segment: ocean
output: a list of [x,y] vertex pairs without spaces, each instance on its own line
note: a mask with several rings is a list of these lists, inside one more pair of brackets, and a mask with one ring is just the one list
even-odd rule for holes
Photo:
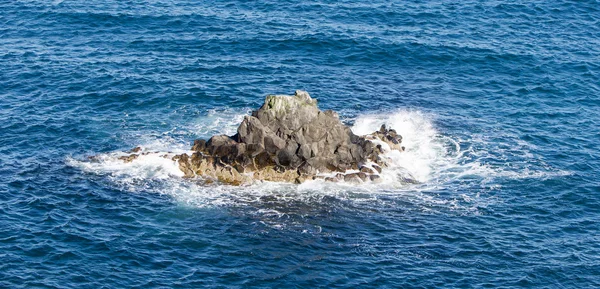
[[[155,1],[8,0],[0,2],[0,288],[568,288],[600,288],[600,1],[308,1]],[[299,88],[318,100],[320,109],[334,109],[356,134],[371,133],[383,123],[401,133],[406,152],[389,155],[394,165],[384,183],[360,185],[314,181],[299,185],[265,182],[239,187],[184,179],[173,161],[151,155],[126,164],[117,159],[119,153],[137,146],[156,152],[186,152],[195,139],[234,133],[243,116],[260,107],[267,94],[292,94]],[[420,181],[414,184],[397,181],[403,173]]]

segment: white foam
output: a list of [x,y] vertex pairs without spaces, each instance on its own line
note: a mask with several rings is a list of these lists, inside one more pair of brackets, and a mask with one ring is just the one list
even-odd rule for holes
[[207,112],[207,114],[196,119],[189,127],[192,132],[200,137],[208,138],[213,135],[220,134],[232,135],[236,133],[239,125],[245,116],[249,114],[251,110],[247,108],[231,109],[233,108],[227,108],[223,109],[212,109]]
[[[489,189],[501,187],[494,179],[499,178],[545,178],[570,174],[563,171],[548,169],[541,170],[522,166],[498,165],[494,166],[481,162],[487,158],[495,158],[489,152],[496,151],[497,145],[486,141],[484,137],[474,135],[465,140],[439,132],[435,125],[436,116],[415,110],[398,110],[387,113],[370,113],[358,116],[353,122],[352,130],[359,135],[368,134],[379,129],[382,124],[394,129],[403,137],[402,145],[407,149],[403,152],[389,150],[385,155],[390,166],[383,170],[381,183],[348,184],[343,182],[335,183],[318,180],[306,182],[300,185],[266,182],[260,182],[242,187],[216,184],[207,184],[194,180],[183,179],[177,163],[169,158],[173,155],[188,152],[192,140],[178,140],[167,134],[153,134],[139,137],[145,154],[126,164],[118,158],[128,154],[120,152],[100,154],[93,160],[70,158],[67,163],[86,172],[105,176],[118,187],[130,191],[150,191],[171,196],[180,203],[197,207],[216,206],[247,206],[258,208],[258,214],[278,218],[288,213],[286,205],[299,202],[317,205],[330,199],[348,200],[355,204],[363,203],[371,205],[382,201],[382,197],[399,196],[427,210],[442,206],[455,210],[475,211],[486,204],[479,197],[479,192],[475,195],[464,193],[449,198],[432,195],[427,191],[437,191],[449,186],[480,186],[490,182]],[[205,137],[215,134],[233,134],[248,110],[213,110],[185,127],[189,134]],[[535,158],[527,143],[517,142],[520,157]],[[510,142],[501,146],[512,147]],[[261,222],[269,223],[268,219]]]
[[[522,140],[518,136],[506,135],[499,139],[494,134],[495,142],[489,140],[491,136],[471,135],[468,140],[441,133],[435,127],[435,116],[412,110],[399,110],[389,113],[366,114],[357,117],[352,128],[353,132],[357,134],[368,134],[378,129],[383,124],[394,129],[403,137],[402,144],[406,149],[404,152],[390,151],[385,154],[390,167],[381,174],[387,188],[394,184],[398,185],[413,178],[421,183],[426,187],[433,186],[439,188],[455,181],[477,179],[481,183],[492,182],[500,178],[509,179],[543,179],[570,175],[570,172],[537,165],[529,165],[540,163],[539,158],[532,152],[536,149],[535,145]],[[496,165],[487,164],[484,160],[489,159],[498,159],[498,154],[503,158],[519,158],[521,165],[514,165],[498,160]]]
[[113,152],[104,154],[100,154],[88,160],[80,160],[72,158],[67,158],[67,164],[89,173],[108,176],[110,180],[122,186],[127,186],[127,190],[135,190],[135,185],[146,181],[165,180],[170,180],[183,177],[184,173],[180,170],[177,162],[170,159],[177,153],[171,152],[167,152],[149,151],[145,146],[139,156],[130,162],[125,162],[118,158],[129,155],[128,153],[118,152]]
[[389,167],[382,175],[387,182],[402,183],[403,179],[413,179],[422,183],[427,182],[436,177],[436,173],[449,166],[455,166],[460,152],[460,147],[457,142],[448,137],[439,134],[433,125],[432,117],[419,111],[401,110],[390,113],[360,115],[355,121],[352,129],[355,134],[361,135],[368,134],[379,129],[382,124],[397,131],[403,137],[402,144],[405,148],[404,152],[390,150],[385,154]]

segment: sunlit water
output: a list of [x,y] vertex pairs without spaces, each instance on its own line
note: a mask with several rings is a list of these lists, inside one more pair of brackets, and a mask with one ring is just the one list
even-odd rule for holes
[[[384,2],[354,3],[228,2],[212,4],[180,2],[8,1],[0,6],[0,288],[227,287],[375,287],[466,288],[473,287],[592,288],[600,286],[600,186],[599,159],[600,31],[599,1],[503,3],[498,2],[424,3]],[[234,133],[243,116],[261,105],[266,93],[290,94],[302,88],[319,100],[320,109],[335,109],[356,134],[367,134],[385,124],[401,133],[406,152],[389,151],[386,156],[390,166],[382,175],[382,183],[361,185],[312,181],[300,185],[264,182],[238,187],[184,179],[175,162],[161,156],[187,152],[194,139]],[[127,164],[117,158],[137,145],[149,153]]]

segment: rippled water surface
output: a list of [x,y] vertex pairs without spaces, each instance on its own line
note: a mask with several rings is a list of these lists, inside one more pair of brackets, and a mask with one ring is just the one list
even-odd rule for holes
[[[600,288],[600,1],[433,1],[303,2],[278,1],[201,3],[194,1],[0,1],[0,288],[298,287],[543,288]],[[266,183],[237,187],[183,180],[174,163],[152,155],[127,164],[115,160],[120,153],[140,144],[146,150],[162,153],[186,151],[194,139],[234,132],[243,115],[260,105],[267,93],[291,93],[302,88],[318,99],[320,108],[336,110],[356,133],[369,133],[384,122],[404,136],[405,153],[388,155],[393,166],[383,184],[355,186],[317,182],[298,185]],[[401,176],[417,178],[418,184],[403,183]]]

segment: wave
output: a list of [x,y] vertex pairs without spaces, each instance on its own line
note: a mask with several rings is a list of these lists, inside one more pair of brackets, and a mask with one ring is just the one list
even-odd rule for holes
[[[287,208],[290,202],[307,202],[314,205],[334,199],[339,201],[350,200],[353,204],[380,202],[388,196],[400,196],[429,209],[439,206],[470,211],[474,205],[483,206],[478,193],[472,195],[464,193],[447,197],[437,197],[427,192],[452,188],[455,192],[461,188],[489,186],[490,190],[501,187],[499,179],[549,178],[569,175],[569,172],[535,167],[485,164],[484,160],[494,157],[489,153],[506,144],[485,143],[485,138],[475,136],[465,139],[442,133],[436,127],[436,116],[416,110],[398,110],[385,113],[368,113],[349,120],[354,134],[366,134],[375,131],[383,124],[395,129],[403,138],[404,152],[388,150],[384,155],[390,166],[383,171],[381,183],[352,184],[327,182],[320,180],[309,181],[299,185],[268,182],[259,182],[241,187],[219,184],[207,184],[199,180],[183,179],[177,163],[171,160],[172,155],[188,152],[190,145],[189,140],[178,140],[167,135],[142,138],[142,155],[127,164],[118,158],[128,154],[121,152],[111,152],[99,155],[92,160],[86,159],[68,158],[66,163],[88,173],[104,176],[117,188],[128,191],[149,191],[171,196],[180,203],[197,207],[216,206],[252,206],[263,214],[273,215],[284,214],[293,207]],[[187,126],[188,134],[204,137],[220,133],[232,135],[247,110],[225,109],[212,111]],[[518,153],[530,159],[536,157],[522,143]]]
[[435,178],[439,172],[445,168],[456,166],[460,157],[460,144],[452,138],[441,134],[435,129],[432,121],[433,117],[419,111],[401,110],[386,114],[368,114],[360,116],[355,120],[352,129],[355,134],[363,135],[375,131],[383,124],[394,129],[403,137],[402,144],[405,148],[404,152],[392,150],[387,152],[384,156],[390,165],[383,177],[389,182],[398,183],[405,179],[414,179],[421,183],[425,183]]

